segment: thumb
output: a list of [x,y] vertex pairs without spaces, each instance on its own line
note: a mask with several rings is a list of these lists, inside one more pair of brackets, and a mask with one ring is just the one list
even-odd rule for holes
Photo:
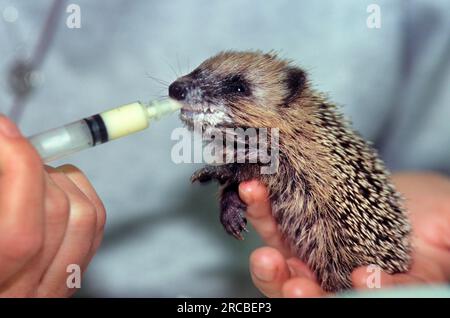
[[42,162],[38,154],[26,138],[22,136],[14,123],[4,116],[0,114],[0,265],[0,279],[8,275],[17,265],[18,261],[25,261],[40,243],[43,237],[44,185],[44,178]]

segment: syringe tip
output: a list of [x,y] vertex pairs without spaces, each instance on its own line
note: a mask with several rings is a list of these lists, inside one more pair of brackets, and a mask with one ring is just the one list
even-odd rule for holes
[[164,100],[158,101],[154,101],[148,104],[147,106],[147,110],[149,118],[150,119],[158,119],[163,116],[174,112],[180,109],[181,109],[182,105],[178,102],[172,99],[169,98]]

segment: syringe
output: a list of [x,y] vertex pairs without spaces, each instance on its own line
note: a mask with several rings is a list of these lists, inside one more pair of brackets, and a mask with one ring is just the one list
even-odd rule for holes
[[157,101],[147,104],[139,102],[135,102],[121,106],[48,131],[37,134],[29,138],[30,142],[34,145],[44,162],[49,162],[58,159],[87,148],[91,147],[143,130],[149,126],[150,121],[159,119],[160,117],[180,109],[181,105],[174,100],[169,99],[161,101]]

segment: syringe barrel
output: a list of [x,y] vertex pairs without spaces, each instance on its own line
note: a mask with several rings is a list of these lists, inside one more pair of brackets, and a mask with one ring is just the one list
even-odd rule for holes
[[61,127],[56,128],[30,137],[29,139],[36,149],[44,162],[49,162],[58,159],[87,148],[94,146],[94,142],[87,120],[80,120]]
[[50,130],[33,136],[28,138],[37,150],[44,162],[49,162],[58,159],[87,148],[143,130],[149,126],[149,117],[146,106],[139,102],[134,102],[92,116],[55,129]]

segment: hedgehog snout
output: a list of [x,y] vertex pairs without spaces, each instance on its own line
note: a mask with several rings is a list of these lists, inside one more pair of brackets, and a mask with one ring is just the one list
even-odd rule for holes
[[177,80],[171,84],[168,89],[170,97],[176,100],[181,101],[185,100],[187,95],[188,89],[188,84],[186,81],[182,80]]

